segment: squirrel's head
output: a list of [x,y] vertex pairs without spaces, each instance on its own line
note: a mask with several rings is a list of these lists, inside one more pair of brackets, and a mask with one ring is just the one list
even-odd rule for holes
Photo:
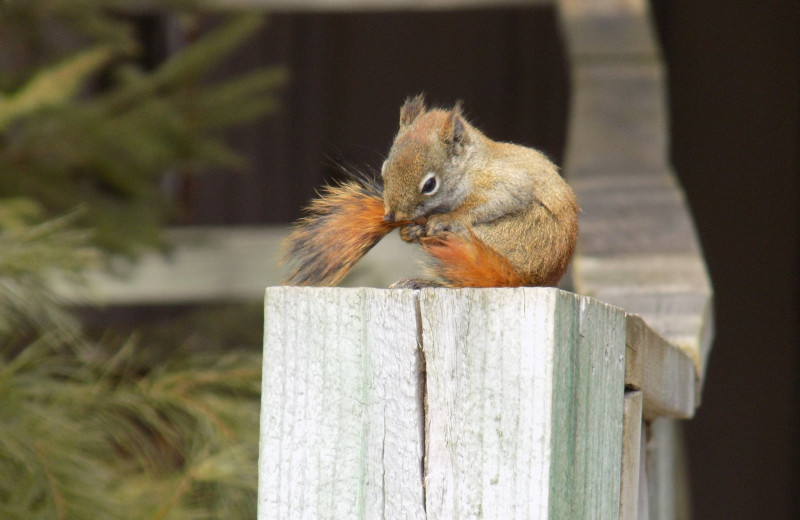
[[400,127],[381,171],[384,184],[385,219],[389,221],[416,220],[433,214],[450,212],[462,202],[470,190],[466,166],[472,151],[477,131],[464,120],[459,103],[451,110],[427,109],[422,94],[406,101],[400,111]]

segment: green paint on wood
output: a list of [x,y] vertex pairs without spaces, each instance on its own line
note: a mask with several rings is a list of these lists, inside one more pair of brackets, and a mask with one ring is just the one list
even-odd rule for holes
[[555,310],[556,346],[554,361],[554,380],[550,515],[550,519],[614,518],[618,515],[624,386],[625,316],[622,311],[592,299],[561,293]]

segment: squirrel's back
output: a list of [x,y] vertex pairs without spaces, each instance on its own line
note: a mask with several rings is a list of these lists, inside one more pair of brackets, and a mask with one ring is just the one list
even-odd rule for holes
[[559,174],[557,167],[542,154],[534,149],[510,143],[493,142],[489,148],[491,160],[485,165],[492,175],[502,179],[511,176],[525,177],[532,196],[524,209],[485,223],[476,224],[473,229],[480,238],[507,258],[529,285],[555,286],[565,272],[574,251],[578,230],[578,205],[572,190]]

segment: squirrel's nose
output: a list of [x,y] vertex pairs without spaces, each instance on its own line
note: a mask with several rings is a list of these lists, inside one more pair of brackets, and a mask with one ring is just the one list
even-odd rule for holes
[[390,211],[385,214],[383,218],[385,222],[389,223],[393,223],[395,220],[395,213]]

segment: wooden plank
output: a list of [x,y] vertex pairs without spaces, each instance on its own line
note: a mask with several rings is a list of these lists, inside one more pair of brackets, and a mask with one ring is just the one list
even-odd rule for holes
[[646,422],[642,422],[640,432],[640,457],[638,501],[637,511],[638,515],[637,520],[650,520],[649,495],[649,482],[647,470],[647,453],[648,434],[649,427]]
[[626,391],[624,401],[623,424],[620,505],[619,520],[636,520],[640,517],[638,511],[639,501],[641,456],[642,422],[642,392],[638,390]]
[[665,171],[652,171],[642,168],[632,169],[626,172],[611,166],[615,173],[604,173],[600,171],[575,171],[575,176],[569,180],[581,204],[581,216],[580,255],[590,258],[648,256],[652,258],[689,256],[694,258],[702,265],[702,255],[695,237],[694,225],[686,208],[686,200],[675,184],[675,179]]
[[631,389],[641,390],[643,397],[643,415],[646,420],[661,416],[677,418],[692,418],[697,406],[697,375],[692,361],[686,354],[669,343],[645,324],[641,317],[634,315],[627,315],[626,358],[626,386]]
[[[621,469],[622,425],[624,390],[625,327],[624,314],[615,308],[591,298],[579,297],[571,303],[566,299],[559,299],[559,347],[556,352],[554,368],[555,373],[554,384],[558,394],[554,404],[553,426],[554,454],[551,485],[553,505],[550,518],[610,518],[618,516]],[[576,327],[570,327],[566,319],[571,309],[578,322]]]
[[422,404],[417,343],[416,307],[412,291],[386,291],[371,289],[344,289],[272,287],[266,291],[264,359],[259,467],[258,519],[424,518],[422,480]]
[[556,292],[546,291],[465,289],[461,290],[424,290],[421,295],[421,310],[428,393],[428,415],[426,425],[426,509],[431,518],[548,518],[553,382],[552,367]]
[[617,308],[553,289],[522,288],[518,289],[425,290],[421,292],[422,341],[426,362],[428,413],[426,419],[426,511],[430,518],[608,518],[618,514],[624,383],[624,314]]
[[[122,266],[120,275],[110,275],[104,272],[91,272],[87,274],[87,290],[78,290],[63,280],[53,280],[56,291],[65,299],[79,303],[86,300],[102,305],[143,305],[198,303],[218,301],[259,301],[263,296],[263,287],[281,284],[287,272],[277,265],[282,241],[289,232],[289,226],[276,225],[257,227],[197,227],[169,229],[165,237],[173,247],[168,254],[151,253],[143,256],[135,265]],[[363,258],[341,285],[348,287],[362,286],[387,287],[401,277],[419,277],[422,273],[420,248],[401,241],[395,232],[386,237]]]
[[376,517],[457,518],[666,518],[681,508],[681,465],[676,463],[675,424],[656,420],[643,458],[642,415],[694,410],[692,399],[662,396],[679,381],[692,390],[693,364],[638,318],[597,300],[549,288],[430,290],[423,291],[276,287],[267,290],[259,481],[259,518],[372,518]]
[[214,7],[260,9],[275,11],[348,11],[409,10],[433,10],[470,8],[501,7],[544,5],[550,4],[554,0],[495,0],[491,2],[484,0],[205,0],[206,3]]
[[646,453],[647,460],[646,465],[648,494],[649,518],[664,520],[685,520],[689,518],[689,506],[688,483],[686,468],[686,455],[682,440],[682,433],[679,421],[669,418],[658,418],[650,423]]
[[655,167],[664,167],[667,163],[667,115],[663,91],[663,70],[657,63],[620,61],[611,63],[573,63],[571,78],[571,99],[565,167],[578,178],[581,171],[616,173],[625,170],[630,171],[638,168],[646,171]]

